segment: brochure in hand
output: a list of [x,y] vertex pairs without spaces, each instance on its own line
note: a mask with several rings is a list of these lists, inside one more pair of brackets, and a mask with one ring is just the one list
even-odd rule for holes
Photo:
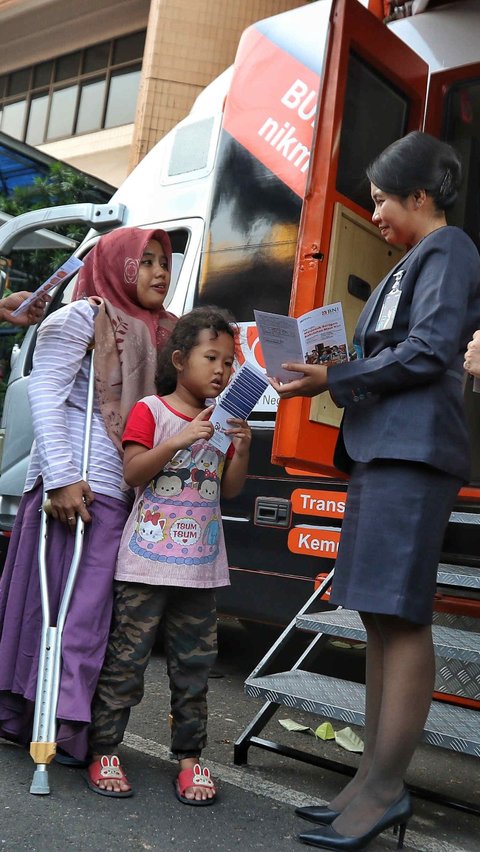
[[32,303],[41,295],[48,292],[67,278],[72,276],[76,272],[84,265],[83,262],[74,256],[72,256],[59,268],[28,297],[20,305],[16,310],[12,312],[12,316],[17,316],[25,312]]
[[267,378],[260,370],[250,363],[244,363],[238,371],[218,401],[212,413],[210,421],[214,427],[214,433],[209,442],[224,452],[228,450],[231,440],[230,436],[226,435],[225,431],[233,427],[226,421],[233,416],[245,421],[269,385]]
[[284,370],[281,365],[287,363],[323,364],[344,362],[349,360],[347,340],[341,302],[319,307],[298,318],[254,310],[254,314],[266,367],[267,375],[284,383],[300,377],[304,374]]

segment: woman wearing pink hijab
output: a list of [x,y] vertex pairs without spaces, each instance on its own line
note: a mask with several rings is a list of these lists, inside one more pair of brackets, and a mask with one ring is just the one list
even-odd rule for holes
[[[57,739],[63,753],[81,761],[86,757],[91,702],[102,663],[110,626],[113,577],[120,538],[131,506],[131,495],[122,478],[121,434],[130,408],[140,398],[155,391],[156,354],[170,336],[177,319],[163,308],[171,273],[171,244],[164,230],[123,228],[102,237],[86,258],[71,303],[50,315],[40,326],[29,383],[29,393],[35,438],[24,492],[13,531],[7,561],[0,582],[0,736],[27,744],[31,738],[42,621],[37,556],[43,490],[48,492],[52,515],[49,522],[47,560],[51,614],[55,618],[71,562],[77,518],[81,516],[86,523],[82,556],[62,638],[62,668],[57,715],[59,721]],[[81,461],[91,346],[95,346],[95,391],[88,482],[81,478]]]

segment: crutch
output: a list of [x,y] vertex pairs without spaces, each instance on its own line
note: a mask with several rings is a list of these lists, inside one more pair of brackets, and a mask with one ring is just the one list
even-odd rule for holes
[[[46,493],[43,495],[38,554],[42,616],[42,629],[32,739],[30,746],[30,754],[36,766],[29,793],[42,795],[49,794],[48,765],[56,754],[56,717],[61,669],[61,642],[63,630],[82,552],[84,537],[84,521],[77,515],[73,555],[65,587],[60,604],[56,625],[51,624],[50,608],[48,593],[48,574],[46,560],[46,553],[48,530],[48,515],[45,507]],[[88,481],[88,470],[94,395],[94,348],[91,349],[85,419],[85,426],[81,474],[83,480]]]

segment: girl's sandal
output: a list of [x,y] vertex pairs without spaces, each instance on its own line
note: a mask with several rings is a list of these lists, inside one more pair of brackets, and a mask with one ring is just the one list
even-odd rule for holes
[[[201,768],[199,764],[195,764],[193,768],[187,768],[180,771],[174,783],[175,793],[178,800],[184,804],[195,806],[207,806],[215,803],[217,792],[214,784],[210,776],[210,772],[207,767]],[[190,787],[207,788],[213,791],[213,796],[205,799],[187,798],[184,792]]]
[[125,782],[129,784],[128,780],[121,766],[118,756],[114,755],[104,755],[98,760],[93,762],[89,765],[86,778],[89,788],[94,792],[100,795],[111,797],[123,798],[133,796],[133,791],[131,788],[125,791],[109,790],[103,789],[97,785],[99,781],[116,780]]

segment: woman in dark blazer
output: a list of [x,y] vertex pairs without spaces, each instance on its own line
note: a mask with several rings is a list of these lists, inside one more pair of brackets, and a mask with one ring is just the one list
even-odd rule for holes
[[399,848],[412,807],[403,779],[425,724],[432,696],[435,669],[431,627],[436,575],[445,528],[459,488],[469,478],[469,451],[462,392],[463,353],[474,330],[480,325],[480,257],[475,246],[462,230],[446,225],[445,210],[454,203],[461,178],[459,160],[450,146],[426,134],[415,131],[387,148],[367,169],[374,206],[373,220],[388,243],[405,245],[408,251],[366,302],[355,332],[354,343],[358,359],[332,366],[287,364],[285,368],[304,372],[303,378],[282,385],[272,380],[281,398],[314,395],[328,391],[337,405],[345,409],[335,455],[335,466],[350,474],[348,500],[330,599],[333,604],[359,611],[367,632],[367,658],[365,748],[356,775],[327,808],[301,808],[296,812],[321,826],[313,833],[300,835],[302,842],[325,849],[363,849],[367,843],[390,825],[401,825]]

